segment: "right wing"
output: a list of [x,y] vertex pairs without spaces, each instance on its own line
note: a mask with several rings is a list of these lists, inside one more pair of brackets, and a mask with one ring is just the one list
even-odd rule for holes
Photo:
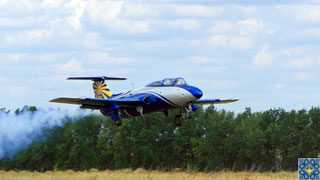
[[107,99],[87,98],[67,98],[61,97],[63,98],[57,98],[50,101],[51,102],[60,103],[73,104],[77,105],[81,105],[80,109],[81,108],[88,109],[98,109],[106,107],[109,107],[115,104],[115,103],[120,107],[134,107],[146,105],[149,103],[144,99],[129,98],[117,99]]
[[239,100],[238,98],[231,98],[229,99],[222,100],[220,99],[203,99],[195,101],[193,104],[198,105],[207,105],[222,104],[231,103],[235,102]]

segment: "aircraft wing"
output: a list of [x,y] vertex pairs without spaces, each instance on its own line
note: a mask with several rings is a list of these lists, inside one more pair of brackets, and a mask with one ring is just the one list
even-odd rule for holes
[[81,108],[88,109],[98,109],[106,107],[109,107],[115,104],[121,107],[134,107],[144,105],[148,104],[147,103],[147,102],[142,100],[142,99],[131,98],[115,99],[107,99],[87,98],[67,98],[63,97],[61,98],[57,98],[50,101],[50,102],[61,103],[72,104],[81,105],[80,109]]
[[195,101],[193,104],[198,105],[207,105],[222,104],[231,103],[235,102],[239,100],[238,98],[231,98],[229,99],[222,100],[220,99],[203,99]]

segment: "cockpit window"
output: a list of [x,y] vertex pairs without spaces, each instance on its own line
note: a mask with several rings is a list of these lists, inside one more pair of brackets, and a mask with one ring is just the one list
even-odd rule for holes
[[174,82],[174,79],[164,79],[163,81],[163,85],[168,86],[172,86]]
[[175,85],[176,86],[181,86],[186,84],[185,80],[181,78],[180,78],[176,80]]
[[153,87],[168,86],[182,86],[187,84],[185,80],[182,78],[167,78],[162,80],[154,82],[153,82],[147,85],[147,87]]
[[160,86],[162,83],[162,81],[157,81],[155,82],[154,82],[150,85],[153,86]]

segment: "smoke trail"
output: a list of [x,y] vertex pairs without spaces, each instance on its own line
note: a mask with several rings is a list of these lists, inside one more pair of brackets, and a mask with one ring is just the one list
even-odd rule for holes
[[62,127],[67,117],[72,121],[76,121],[83,117],[88,115],[91,113],[90,111],[80,110],[73,112],[64,111],[58,110],[41,110],[41,109],[34,112],[26,111],[22,112],[18,115],[11,113],[0,112],[0,160],[7,158],[13,159],[18,153],[23,151],[27,149],[30,144],[34,141],[40,140],[44,140],[47,138],[44,134],[43,129],[50,129],[56,127]]

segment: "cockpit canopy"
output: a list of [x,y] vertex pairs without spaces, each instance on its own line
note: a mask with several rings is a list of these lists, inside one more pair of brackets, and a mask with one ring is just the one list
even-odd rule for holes
[[168,86],[182,86],[187,84],[185,80],[182,78],[166,78],[164,79],[159,81],[153,82],[147,85],[147,87],[153,87]]

